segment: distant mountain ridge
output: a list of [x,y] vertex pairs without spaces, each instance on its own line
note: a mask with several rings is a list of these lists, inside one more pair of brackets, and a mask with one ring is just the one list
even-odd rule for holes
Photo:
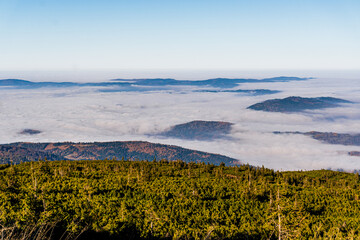
[[143,79],[114,79],[107,82],[84,83],[70,82],[33,82],[25,80],[17,79],[6,79],[0,80],[0,86],[23,88],[32,88],[51,87],[55,87],[94,86],[98,87],[121,86],[125,87],[134,86],[208,86],[220,88],[232,88],[238,86],[239,83],[262,82],[277,82],[296,81],[300,81],[310,79],[308,78],[286,77],[280,77],[260,79],[240,79],[218,78],[202,80],[177,80],[169,78],[165,79],[161,78]]
[[179,159],[188,162],[201,162],[210,163],[218,165],[223,162],[227,165],[233,165],[241,163],[238,160],[221,155],[182,148],[177,146],[138,141],[129,141],[127,142],[105,142],[83,143],[62,142],[56,143],[28,143],[24,142],[0,145],[0,163],[8,163],[10,162],[19,163],[23,161],[34,161],[46,158],[49,160],[97,160],[117,158],[118,159],[146,160],[161,159],[166,159],[171,161]]
[[249,106],[248,109],[259,110],[257,111],[280,112],[300,112],[306,110],[310,110],[327,108],[336,107],[340,106],[340,104],[345,103],[351,103],[351,102],[343,99],[330,97],[326,97],[306,98],[296,96],[293,96],[282,99],[272,99]]
[[228,122],[218,121],[207,121],[198,120],[192,121],[187,123],[175,125],[171,129],[160,134],[161,136],[191,140],[214,140],[214,139],[226,137],[226,135],[230,133],[233,124]]
[[124,86],[128,86],[131,84],[129,83],[109,82],[91,83],[87,83],[67,82],[34,82],[25,80],[17,79],[2,79],[4,80],[0,80],[0,86],[7,87],[26,88],[24,89],[33,88],[54,87],[74,87],[79,86],[77,87],[90,86],[117,86],[121,85]]
[[233,93],[248,94],[255,95],[253,96],[262,95],[275,94],[281,92],[277,90],[261,89],[246,89],[228,90],[216,90],[210,89],[212,90],[198,90],[194,92],[201,92],[218,93]]
[[[177,80],[169,78],[167,79],[163,79],[159,78],[155,79],[131,79],[130,81],[134,84],[145,86],[173,85],[178,85],[201,86],[209,86],[223,88],[229,88],[236,87],[240,83],[268,82],[276,82],[299,81],[310,79],[308,78],[288,77],[282,76],[280,77],[269,78],[261,79],[256,79],[226,78],[217,78],[202,80]],[[129,79],[113,79],[113,81],[125,82],[129,82]]]

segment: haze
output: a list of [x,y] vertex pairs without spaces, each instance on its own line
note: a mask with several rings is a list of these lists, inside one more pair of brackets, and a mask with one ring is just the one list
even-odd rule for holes
[[[303,135],[275,135],[274,131],[328,131],[344,133],[356,133],[360,126],[359,120],[360,114],[359,79],[342,79],[342,81],[329,79],[310,79],[305,81],[241,84],[234,89],[263,89],[280,90],[280,93],[268,95],[257,95],[222,92],[196,92],[200,89],[209,89],[209,87],[183,86],[165,86],[157,89],[103,91],[104,87],[41,88],[35,89],[10,89],[6,87],[1,88],[0,107],[1,116],[0,143],[24,141],[40,142],[59,141],[90,142],[94,141],[141,140],[177,145],[193,149],[223,154],[253,165],[270,167],[281,170],[333,168],[331,169],[360,169],[359,157],[348,156],[347,152],[360,150],[360,147],[325,144]],[[295,96],[310,97],[327,96],[343,98],[355,102],[341,107],[295,113],[272,113],[245,109],[250,105],[267,99],[288,97]],[[227,121],[235,124],[230,135],[232,139],[223,139],[211,141],[196,141],[160,138],[154,135],[174,125],[195,120],[204,120]],[[42,131],[42,134],[32,135],[18,134],[24,129],[34,129]]]
[[0,44],[1,54],[0,63],[1,69],[6,71],[35,70],[149,70],[159,69],[202,70],[271,70],[288,69],[359,70],[360,52],[358,45],[360,37],[360,2],[356,0],[346,0],[338,1],[320,0],[316,1],[306,0],[285,1],[281,0],[256,0],[252,1],[236,0],[200,0],[194,1],[188,0],[176,1],[154,0],[149,1],[139,0],[128,1],[124,0],[92,1],[14,0],[12,1],[0,1]]

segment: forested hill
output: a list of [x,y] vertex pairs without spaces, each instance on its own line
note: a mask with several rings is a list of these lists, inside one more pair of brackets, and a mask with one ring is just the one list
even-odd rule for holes
[[310,136],[313,138],[327,143],[333,144],[350,145],[356,146],[360,146],[360,134],[348,134],[342,133],[326,132],[322,132],[313,131],[304,133],[302,134]]
[[14,165],[0,165],[0,226],[3,239],[87,239],[255,239],[358,239],[360,235],[360,175],[326,170],[303,172],[277,172],[263,168],[256,168],[245,165],[230,167],[191,163],[187,164],[181,161],[109,161],[39,161]]
[[344,103],[351,103],[351,102],[343,99],[328,97],[305,98],[296,96],[293,96],[282,99],[272,99],[249,106],[248,109],[251,109],[259,111],[278,112],[300,112],[306,110],[310,110],[321,109],[325,108],[338,107]]
[[47,160],[84,160],[109,159],[115,158],[120,159],[145,160],[162,159],[174,160],[183,159],[187,162],[207,162],[218,165],[223,162],[227,165],[241,164],[238,160],[228,157],[222,155],[192,150],[176,146],[139,141],[129,141],[127,142],[105,142],[83,143],[73,143],[69,142],[55,143],[27,143],[23,142],[10,144],[0,145],[0,161],[3,163],[17,163],[47,158]]
[[214,140],[214,139],[226,137],[226,135],[230,133],[233,124],[229,122],[217,121],[203,121],[198,120],[180,124],[171,127],[169,130],[159,134],[166,137],[175,138],[185,139],[192,140]]

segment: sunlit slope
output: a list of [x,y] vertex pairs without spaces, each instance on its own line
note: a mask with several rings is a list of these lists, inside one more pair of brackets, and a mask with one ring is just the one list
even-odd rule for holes
[[142,141],[117,141],[113,142],[74,143],[70,142],[44,143],[30,143],[24,142],[0,145],[0,163],[17,163],[38,160],[38,159],[57,160],[84,160],[109,159],[144,160],[163,159],[167,159],[172,161],[180,159],[186,159],[186,162],[199,162],[210,163],[218,165],[223,162],[227,165],[241,164],[238,160],[221,155],[188,149],[172,145],[159,144]]

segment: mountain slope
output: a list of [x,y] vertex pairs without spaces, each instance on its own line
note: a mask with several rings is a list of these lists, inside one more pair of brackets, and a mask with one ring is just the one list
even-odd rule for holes
[[275,134],[300,134],[312,137],[312,138],[326,143],[333,144],[345,145],[360,146],[360,134],[348,134],[344,133],[326,132],[311,131],[309,132],[280,132],[276,131]]
[[[275,134],[300,134],[312,137],[312,138],[322,142],[325,143],[332,144],[336,144],[350,146],[360,146],[360,134],[347,134],[343,133],[325,132],[309,131],[311,132],[277,132],[276,130]],[[358,151],[351,151],[347,154],[353,156],[360,156],[360,152]]]
[[211,140],[224,137],[230,133],[231,129],[232,123],[219,121],[193,121],[190,122],[173,126],[170,130],[169,130],[160,134],[163,136],[174,138],[186,139],[191,140]]
[[343,99],[328,97],[306,98],[299,97],[295,96],[291,96],[283,99],[275,99],[267,100],[263,102],[257,103],[248,107],[250,109],[261,111],[276,112],[299,112],[305,110],[323,109],[324,108],[337,107],[343,103],[351,103],[351,102]]
[[83,143],[73,143],[69,142],[55,143],[17,143],[2,145],[0,145],[0,159],[2,163],[7,163],[11,160],[16,163],[23,161],[33,161],[46,158],[49,160],[89,160],[104,159],[106,158],[111,159],[115,158],[120,159],[146,160],[161,159],[176,160],[181,159],[187,162],[207,162],[218,165],[223,162],[227,165],[239,164],[238,160],[221,155],[192,150],[170,145],[158,144],[148,142],[134,141],[129,141],[127,142],[105,142]]
[[0,163],[11,163],[9,162],[17,163],[31,161],[35,161],[39,159],[43,159],[60,160],[62,159],[62,157],[52,153],[44,151],[40,151],[33,149],[19,146],[11,145],[0,145]]
[[332,144],[351,145],[356,146],[360,146],[360,134],[346,134],[340,133],[326,132],[322,132],[310,131],[312,132],[308,132],[304,133],[304,135],[308,135],[317,140]]

